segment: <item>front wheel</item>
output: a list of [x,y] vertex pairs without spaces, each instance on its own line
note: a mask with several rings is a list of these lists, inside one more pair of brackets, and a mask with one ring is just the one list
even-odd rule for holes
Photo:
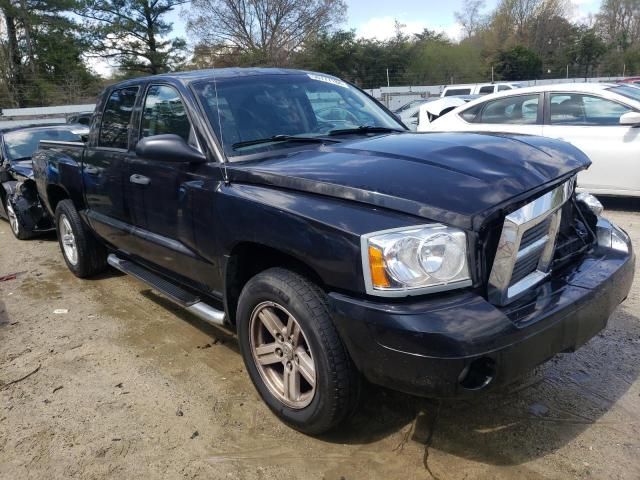
[[107,267],[106,259],[107,255],[105,247],[97,240],[81,219],[71,200],[63,200],[58,203],[55,212],[55,222],[59,243],[65,262],[70,270],[79,278],[85,278],[103,271]]
[[17,239],[22,240],[26,240],[32,238],[34,235],[34,233],[24,228],[21,223],[16,213],[14,208],[13,203],[8,196],[5,200],[5,210],[7,214],[11,230],[13,234]]
[[320,434],[336,426],[355,410],[360,390],[360,379],[330,317],[324,292],[305,278],[293,272],[279,268],[272,268],[253,277],[244,288],[239,299],[237,316],[239,343],[247,370],[257,390],[272,411],[285,422],[300,431],[310,434]]

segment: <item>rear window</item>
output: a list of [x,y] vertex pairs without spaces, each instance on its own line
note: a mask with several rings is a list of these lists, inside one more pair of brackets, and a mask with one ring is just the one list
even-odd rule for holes
[[37,149],[40,140],[67,141],[78,142],[82,141],[80,136],[67,129],[55,128],[50,129],[15,131],[9,132],[4,134],[4,142],[5,152],[8,160],[13,161],[29,159]]
[[512,88],[510,86],[506,85],[499,85],[498,87],[498,91],[502,91],[511,90]]
[[445,97],[449,96],[466,95],[467,95],[471,94],[471,88],[454,88],[452,89],[446,89],[444,95]]
[[104,147],[123,149],[128,149],[128,139],[129,125],[139,87],[135,86],[114,90],[110,95],[107,101],[103,112],[98,145]]
[[484,86],[479,89],[479,94],[489,94],[494,92],[494,86],[492,85],[488,85],[490,86]]

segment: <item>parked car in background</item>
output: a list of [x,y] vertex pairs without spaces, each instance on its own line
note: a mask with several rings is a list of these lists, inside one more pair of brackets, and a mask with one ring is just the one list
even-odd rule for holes
[[605,327],[611,312],[627,297],[634,275],[634,255],[628,234],[601,217],[595,201],[575,196],[575,176],[591,163],[581,151],[562,141],[524,135],[418,134],[408,132],[393,115],[359,89],[328,74],[280,69],[219,69],[137,78],[109,86],[99,99],[87,144],[46,141],[33,157],[37,188],[48,211],[54,216],[62,255],[69,269],[79,278],[94,275],[110,265],[137,278],[205,321],[234,328],[248,375],[268,407],[289,426],[314,435],[337,426],[357,408],[362,375],[375,384],[419,395],[441,397],[468,396],[512,381],[558,353],[577,349]]
[[33,181],[32,156],[41,140],[72,141],[81,141],[81,135],[88,133],[88,129],[82,125],[71,125],[57,124],[45,125],[38,125],[14,127],[0,130],[0,217],[5,218],[9,221],[12,233],[19,239],[27,239],[39,233],[52,229],[52,224],[49,216],[40,204],[36,187]]
[[640,120],[640,89],[623,84],[590,83],[571,83],[523,88],[512,91],[499,93],[473,101],[432,122],[428,129],[432,131],[460,131],[505,132],[537,135],[564,140],[571,143],[586,153],[593,163],[591,167],[578,175],[578,187],[595,194],[621,196],[640,196]]
[[617,83],[628,84],[638,86],[640,86],[640,77],[629,77],[618,81]]
[[472,84],[451,85],[445,87],[440,96],[443,97],[467,95],[488,95],[497,92],[506,91],[518,88],[520,88],[520,85],[516,83],[502,82],[496,83]]
[[411,131],[415,131],[419,122],[418,120],[420,107],[423,105],[430,103],[439,99],[441,97],[432,97],[423,99],[411,101],[401,107],[394,112],[400,119]]
[[416,131],[420,132],[429,130],[431,122],[452,111],[456,108],[480,97],[480,95],[463,95],[459,96],[440,97],[436,100],[427,104],[420,105],[417,115],[417,125],[415,129]]

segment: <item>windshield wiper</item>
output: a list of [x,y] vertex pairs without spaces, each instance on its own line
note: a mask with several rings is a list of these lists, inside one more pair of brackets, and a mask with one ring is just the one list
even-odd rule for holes
[[331,130],[328,134],[330,136],[346,134],[375,133],[385,133],[392,132],[405,133],[406,130],[398,128],[364,125],[355,128]]
[[234,149],[267,143],[280,142],[291,142],[314,143],[324,143],[328,142],[335,143],[339,141],[337,140],[324,138],[322,137],[309,137],[289,135],[284,135],[275,135],[267,138],[257,139],[234,143],[232,146]]

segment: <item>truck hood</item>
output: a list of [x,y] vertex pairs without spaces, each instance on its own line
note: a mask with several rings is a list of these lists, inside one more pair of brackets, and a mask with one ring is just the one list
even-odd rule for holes
[[531,195],[559,182],[590,165],[588,158],[579,150],[567,143],[540,137],[509,134],[445,133],[403,133],[366,138],[334,145],[291,151],[267,159],[226,164],[230,181],[260,184],[330,196],[395,210],[465,229],[477,229],[489,215],[513,202]]

